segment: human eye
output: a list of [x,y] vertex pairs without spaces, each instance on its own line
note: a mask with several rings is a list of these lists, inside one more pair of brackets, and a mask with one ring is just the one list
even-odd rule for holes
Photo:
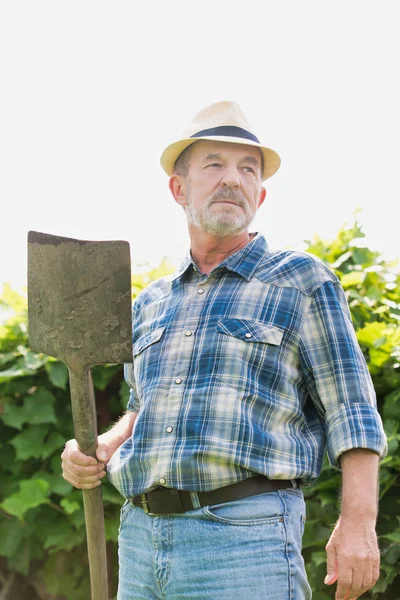
[[206,165],[206,168],[219,168],[221,167],[221,163],[220,163],[212,162],[214,163],[210,163]]
[[253,174],[255,174],[255,171],[253,167],[248,166],[244,166],[243,168],[245,172]]

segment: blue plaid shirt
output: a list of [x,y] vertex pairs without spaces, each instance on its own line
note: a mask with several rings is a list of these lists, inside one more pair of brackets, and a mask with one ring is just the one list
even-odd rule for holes
[[338,279],[319,259],[307,254],[290,251],[269,251],[264,236],[256,235],[246,246],[225,260],[207,276],[200,273],[189,255],[177,272],[148,286],[135,301],[133,313],[133,365],[125,365],[125,377],[132,389],[128,409],[138,412],[132,435],[114,454],[108,466],[109,478],[124,497],[132,497],[160,485],[185,490],[205,491],[231,484],[259,473],[273,479],[302,479],[304,484],[312,483],[320,474],[325,448],[332,466],[337,467],[340,454],[352,448],[369,448],[384,457],[388,449],[369,372],[355,335],[346,298]]

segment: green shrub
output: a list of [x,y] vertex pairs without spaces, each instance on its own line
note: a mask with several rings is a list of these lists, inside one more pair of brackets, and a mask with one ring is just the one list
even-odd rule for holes
[[[397,263],[386,263],[378,252],[374,252],[363,245],[363,233],[357,221],[353,227],[342,229],[335,240],[330,245],[318,238],[308,243],[307,251],[320,257],[339,277],[346,292],[359,342],[368,364],[377,395],[378,409],[383,419],[389,446],[388,456],[381,461],[380,478],[380,511],[377,527],[381,551],[381,576],[374,589],[362,597],[377,600],[399,600],[400,570],[400,507],[399,486],[400,456],[399,449],[400,389],[400,275]],[[339,510],[338,493],[341,477],[339,472],[332,469],[326,460],[321,475],[314,485],[304,489],[308,514],[303,543],[303,553],[314,600],[324,600],[333,599],[336,586],[327,587],[323,582],[326,572],[325,545],[336,521]]]
[[[0,310],[9,314],[0,326],[0,596],[8,600],[86,600],[90,597],[83,511],[81,492],[72,488],[61,476],[60,455],[65,442],[73,436],[72,420],[66,367],[55,359],[29,351],[27,336],[26,300],[5,285]],[[372,592],[362,597],[378,600],[398,600],[400,579],[399,469],[400,371],[400,277],[397,264],[387,264],[379,254],[363,246],[361,228],[356,222],[353,227],[342,229],[334,241],[328,244],[317,238],[308,244],[307,251],[316,254],[339,276],[346,291],[359,341],[366,357],[378,396],[378,404],[389,440],[389,454],[381,463],[381,498],[378,528],[381,551],[381,578]],[[323,585],[326,570],[325,545],[338,515],[338,490],[340,486],[340,474],[325,463],[320,477],[314,485],[306,489],[308,516],[304,537],[304,555],[314,600],[334,599],[334,588]],[[108,428],[124,410],[128,396],[121,365],[94,367],[93,374],[100,433]],[[106,481],[103,486],[110,587],[110,598],[116,594],[117,568],[116,544],[121,497]],[[133,277],[134,296],[150,282],[170,270],[164,262],[158,270]]]

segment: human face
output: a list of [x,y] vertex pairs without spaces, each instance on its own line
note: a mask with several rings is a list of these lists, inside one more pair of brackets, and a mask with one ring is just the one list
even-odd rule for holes
[[261,155],[257,147],[227,143],[199,141],[191,149],[189,169],[185,187],[186,203],[185,207],[188,223],[202,231],[220,237],[236,235],[247,229],[253,219],[258,208],[265,198],[265,191],[261,184]]

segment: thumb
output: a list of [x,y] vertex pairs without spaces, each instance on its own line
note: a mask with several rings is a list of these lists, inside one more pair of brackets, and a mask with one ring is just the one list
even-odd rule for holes
[[96,450],[96,456],[98,460],[106,464],[109,461],[111,452],[109,447],[108,444],[100,443],[102,444],[99,444]]
[[327,574],[323,582],[327,585],[332,585],[337,579],[337,566],[336,557],[334,549],[329,549],[331,550],[327,550]]

